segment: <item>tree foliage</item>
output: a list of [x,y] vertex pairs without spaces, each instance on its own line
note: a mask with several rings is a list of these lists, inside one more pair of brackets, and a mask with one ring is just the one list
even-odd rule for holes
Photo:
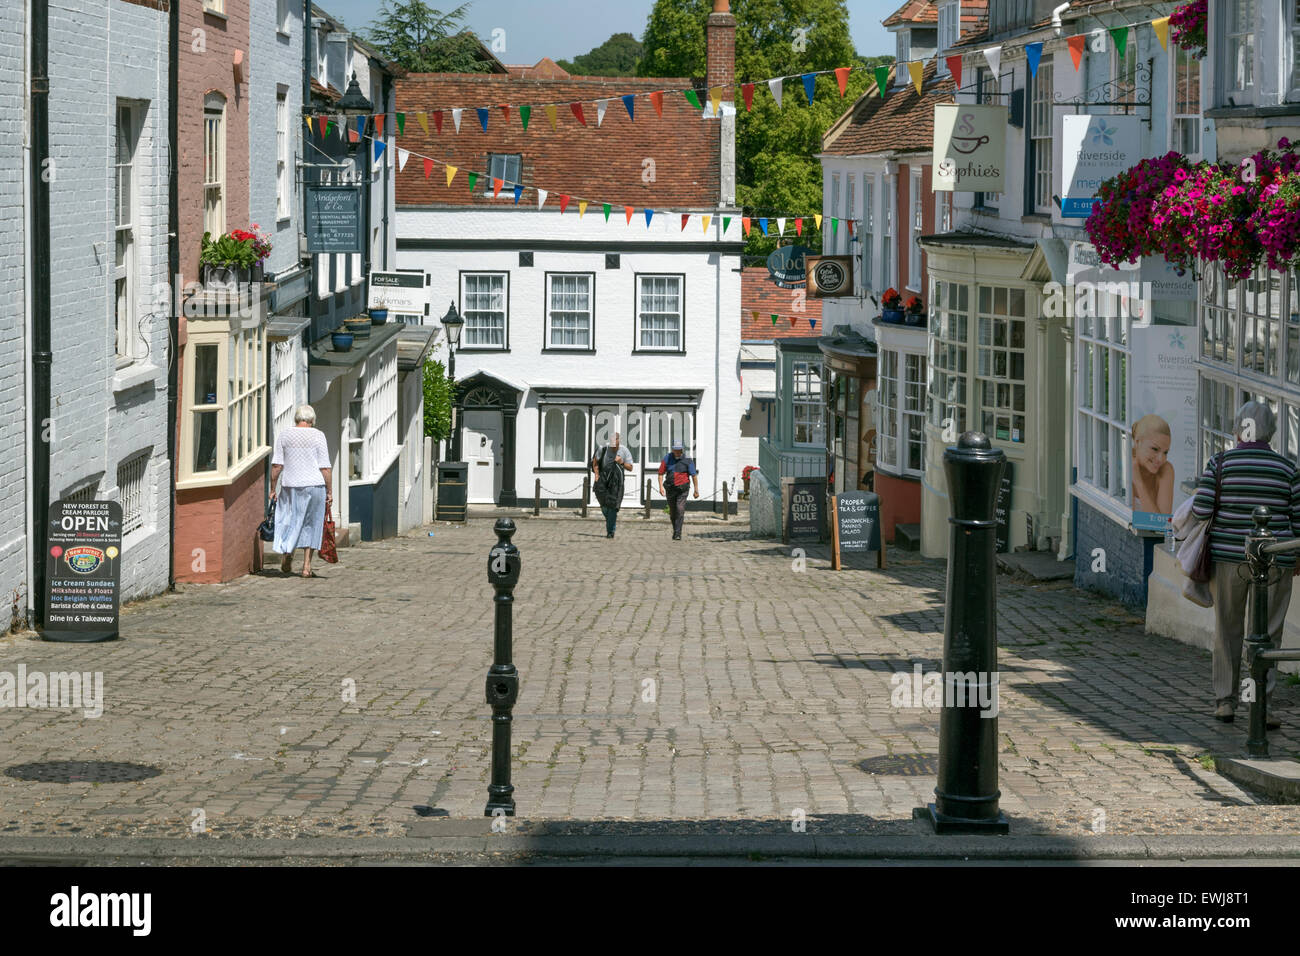
[[607,41],[587,53],[574,57],[572,61],[560,60],[557,64],[573,75],[586,76],[636,76],[637,67],[643,52],[643,45],[629,32],[613,34]]
[[438,442],[450,438],[451,428],[451,413],[453,402],[453,384],[446,374],[445,366],[440,361],[428,360],[423,368],[424,422],[424,435]]
[[[822,136],[871,84],[871,66],[892,62],[892,57],[859,57],[851,41],[846,0],[733,0],[732,9],[737,21],[736,82],[757,82],[752,112],[738,102],[736,158],[737,200],[755,217],[806,216],[802,243],[816,249],[820,245],[811,216],[822,209],[821,163],[813,156],[821,150]],[[706,26],[712,0],[655,0],[643,39],[644,52],[637,72],[643,76],[703,77],[706,72]],[[851,66],[845,97],[841,98],[834,75],[817,76],[814,103],[809,107],[799,74]],[[745,248],[748,255],[764,255],[779,245],[774,221],[770,237],[763,237],[756,223]],[[785,75],[783,108],[778,108],[764,81]],[[786,237],[794,238],[793,221],[787,225]]]
[[432,7],[424,0],[381,0],[380,14],[366,33],[366,39],[384,57],[411,72],[489,72],[491,64],[483,58],[479,41],[472,33],[458,29],[466,14],[469,4],[465,3],[445,13]]

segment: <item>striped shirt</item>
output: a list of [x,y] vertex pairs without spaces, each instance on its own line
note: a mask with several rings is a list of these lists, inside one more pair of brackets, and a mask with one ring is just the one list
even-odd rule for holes
[[[1254,527],[1252,512],[1257,505],[1267,506],[1271,512],[1269,528],[1280,541],[1300,536],[1300,473],[1291,461],[1271,449],[1267,442],[1240,442],[1221,456],[1219,508],[1208,533],[1213,561],[1244,563],[1246,541]],[[1213,459],[1198,481],[1192,512],[1199,519],[1208,519],[1214,509],[1215,485],[1215,465]],[[1294,567],[1295,554],[1276,555],[1277,565]]]

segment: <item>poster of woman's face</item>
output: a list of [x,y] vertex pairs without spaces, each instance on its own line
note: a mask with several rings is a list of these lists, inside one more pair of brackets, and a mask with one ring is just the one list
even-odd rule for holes
[[1168,459],[1173,440],[1169,423],[1159,415],[1149,414],[1135,422],[1131,431],[1132,455],[1131,479],[1132,491],[1131,505],[1137,524],[1137,512],[1165,517],[1172,513],[1175,478],[1173,465]]

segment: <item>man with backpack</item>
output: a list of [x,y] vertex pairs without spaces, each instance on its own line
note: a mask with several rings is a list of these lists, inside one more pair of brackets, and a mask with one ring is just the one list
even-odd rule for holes
[[[659,493],[667,498],[673,527],[672,540],[680,540],[684,521],[687,497],[692,481],[694,485],[694,498],[699,498],[697,469],[693,460],[684,456],[683,444],[681,440],[674,440],[671,445],[671,450],[660,463],[658,474]],[[668,488],[665,492],[665,477],[668,477]]]
[[594,492],[606,521],[607,538],[614,538],[617,517],[624,493],[624,471],[633,471],[633,465],[627,451],[620,447],[620,434],[615,432],[609,445],[593,456],[591,464],[595,475]]

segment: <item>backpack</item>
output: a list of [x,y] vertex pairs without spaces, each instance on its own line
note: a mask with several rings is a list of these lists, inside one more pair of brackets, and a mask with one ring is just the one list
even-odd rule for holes
[[620,476],[617,470],[622,468],[616,456],[609,467],[604,466],[610,450],[609,446],[605,446],[592,459],[591,463],[593,472],[598,464],[600,471],[594,485],[593,491],[598,502],[603,507],[609,507],[619,504],[622,498]]

